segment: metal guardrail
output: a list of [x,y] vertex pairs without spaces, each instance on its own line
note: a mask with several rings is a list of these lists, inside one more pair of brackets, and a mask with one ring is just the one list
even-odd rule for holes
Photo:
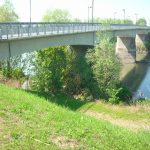
[[[105,29],[105,26],[99,23],[80,23],[76,22],[76,23],[69,22],[69,23],[64,22],[59,23],[55,22],[31,22],[33,23],[27,22],[9,22],[5,23],[0,23],[0,38],[1,40],[5,40],[17,38],[31,37],[35,36],[54,35],[61,34],[65,34],[81,32],[97,31],[101,29]],[[115,24],[113,25],[107,26],[106,25],[106,29],[111,30],[115,30],[130,29],[135,29],[137,28],[146,29],[149,27],[145,27],[133,25],[119,25]]]
[[81,23],[51,23],[43,22],[40,22],[36,23],[0,23],[0,39],[10,39],[17,38],[30,37],[34,36],[51,35],[64,34],[71,33],[82,32],[95,31],[99,30],[100,26],[100,24],[94,23],[95,24]]

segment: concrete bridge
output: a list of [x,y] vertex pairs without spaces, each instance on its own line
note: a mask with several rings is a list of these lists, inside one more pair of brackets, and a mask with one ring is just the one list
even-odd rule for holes
[[44,48],[55,46],[69,45],[78,47],[83,46],[94,46],[97,42],[97,36],[96,34],[98,30],[106,30],[113,35],[117,37],[116,50],[116,54],[120,60],[126,63],[135,61],[136,50],[139,46],[144,45],[145,41],[147,40],[147,36],[150,31],[150,27],[131,25],[117,25],[103,26],[102,24],[96,23],[90,24],[92,23],[55,23],[57,22],[51,23],[45,22],[27,23],[20,22],[16,23],[0,23],[0,59],[8,58],[12,56],[23,54],[23,53],[30,52]]

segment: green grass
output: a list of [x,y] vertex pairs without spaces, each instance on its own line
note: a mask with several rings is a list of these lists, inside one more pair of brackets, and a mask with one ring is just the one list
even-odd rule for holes
[[[150,133],[146,132],[140,132],[136,133],[120,127],[111,124],[111,123],[104,121],[95,119],[91,117],[86,116],[78,112],[72,111],[73,110],[77,110],[82,107],[86,106],[87,104],[83,102],[77,103],[72,99],[64,97],[66,96],[51,97],[51,102],[47,100],[41,95],[37,96],[36,94],[31,93],[6,87],[0,84],[0,146],[1,150],[13,149],[18,150],[26,150],[30,149],[34,150],[59,149],[64,149],[62,145],[58,145],[53,141],[58,137],[65,137],[69,139],[73,139],[76,144],[76,149],[103,150],[108,150],[112,149],[117,150],[130,150],[128,149],[137,150],[150,150]],[[67,140],[63,143],[66,143],[70,140]],[[64,108],[67,106],[69,108]],[[70,100],[70,104],[68,101]]]
[[35,93],[34,94],[39,96],[45,98],[51,102],[56,104],[74,111],[91,111],[100,113],[107,114],[115,118],[120,118],[128,120],[139,121],[143,121],[143,120],[150,123],[150,100],[139,102],[135,105],[136,104],[131,105],[127,105],[123,104],[119,105],[113,105],[109,103],[102,101],[96,102],[86,102],[74,99],[65,95],[58,95],[54,97],[48,96],[47,94]]
[[101,113],[107,114],[115,118],[120,118],[128,120],[138,121],[142,121],[144,120],[150,123],[150,102],[146,101],[148,102],[144,102],[140,104],[134,105],[128,106],[130,105],[112,105],[108,103],[101,102],[95,103],[92,102],[85,105],[80,108],[80,110],[86,110],[84,111],[88,110]]

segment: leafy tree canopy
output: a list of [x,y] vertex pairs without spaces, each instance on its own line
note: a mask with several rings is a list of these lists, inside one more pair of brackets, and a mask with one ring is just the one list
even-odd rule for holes
[[146,20],[143,18],[139,18],[141,19],[138,19],[136,23],[137,25],[146,26],[147,24]]
[[13,22],[18,20],[18,16],[15,11],[13,5],[10,0],[5,0],[4,4],[0,6],[0,22]]
[[55,9],[53,10],[47,10],[45,14],[42,19],[42,21],[49,22],[67,22],[71,21],[71,14],[66,10],[59,9]]
[[[98,22],[104,24],[133,24],[133,21],[130,19],[126,19],[125,21],[120,19],[116,19],[106,18],[104,19],[100,18],[96,18],[95,17],[94,22]],[[90,21],[91,23],[91,20]]]

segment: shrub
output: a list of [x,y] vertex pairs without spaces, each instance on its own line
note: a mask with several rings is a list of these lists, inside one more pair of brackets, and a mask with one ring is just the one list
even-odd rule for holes
[[55,93],[61,90],[63,86],[64,72],[64,71],[66,67],[66,57],[65,53],[66,47],[62,47],[64,46],[60,47],[56,47],[44,49],[39,50],[36,55],[35,62],[35,70],[36,76],[35,80],[36,88],[41,91],[46,92],[50,92]]
[[119,85],[119,87],[117,84],[116,88],[107,89],[108,95],[109,96],[108,101],[112,103],[113,104],[119,104],[121,102],[128,102],[129,103],[131,101],[132,95],[131,91],[126,87],[122,86]]
[[118,89],[107,89],[108,94],[109,96],[108,101],[113,104],[119,104],[120,100],[121,102],[119,95],[118,97],[119,92],[123,89],[120,88]]
[[12,71],[12,77],[18,80],[19,80],[24,77],[25,77],[25,74],[24,74],[22,69],[21,68],[17,68],[13,70]]

